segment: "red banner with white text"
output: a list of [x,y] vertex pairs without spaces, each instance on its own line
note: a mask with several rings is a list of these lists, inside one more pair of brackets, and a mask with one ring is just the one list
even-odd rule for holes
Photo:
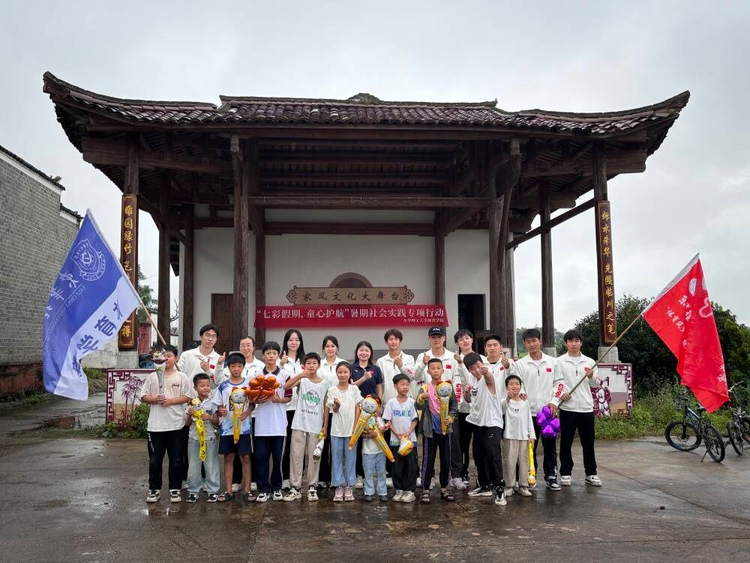
[[349,305],[315,305],[311,306],[269,306],[257,307],[254,326],[258,328],[267,328],[364,327],[419,326],[448,326],[447,313],[444,305],[369,305],[365,306]]

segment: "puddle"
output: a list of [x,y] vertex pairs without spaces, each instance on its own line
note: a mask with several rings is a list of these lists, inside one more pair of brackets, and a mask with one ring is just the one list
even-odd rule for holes
[[105,422],[105,412],[91,411],[78,414],[52,417],[46,420],[37,430],[52,429],[88,429],[103,425]]

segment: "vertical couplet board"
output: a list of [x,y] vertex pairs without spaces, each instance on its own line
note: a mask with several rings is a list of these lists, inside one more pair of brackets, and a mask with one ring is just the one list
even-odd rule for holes
[[[122,196],[121,239],[121,263],[133,286],[137,288],[137,236],[138,204],[136,195],[127,194]],[[136,346],[136,327],[135,312],[133,312],[121,327],[118,339],[120,350],[133,350]]]
[[598,254],[597,261],[599,269],[598,273],[599,295],[600,301],[599,308],[601,332],[600,337],[603,344],[612,344],[617,339],[617,328],[615,307],[614,276],[612,250],[612,237],[610,203],[607,199],[597,203],[596,212],[597,248]]

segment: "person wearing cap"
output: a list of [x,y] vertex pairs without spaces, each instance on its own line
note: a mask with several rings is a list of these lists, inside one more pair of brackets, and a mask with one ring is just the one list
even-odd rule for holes
[[[416,359],[415,380],[420,385],[430,380],[427,367],[431,359],[435,358],[440,359],[443,365],[442,381],[448,381],[452,383],[457,401],[460,401],[462,388],[460,375],[457,362],[454,353],[446,349],[446,335],[445,328],[441,326],[433,326],[428,331],[428,338],[430,345],[430,349],[420,354]],[[463,483],[461,476],[463,464],[460,445],[459,426],[455,424],[450,435],[449,446],[451,463],[450,472],[450,486],[456,490],[464,490],[468,487]],[[428,482],[425,486],[429,486]]]

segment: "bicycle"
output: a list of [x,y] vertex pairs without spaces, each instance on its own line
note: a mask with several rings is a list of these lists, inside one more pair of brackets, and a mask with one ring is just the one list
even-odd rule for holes
[[719,432],[707,419],[703,418],[704,407],[699,406],[696,412],[688,406],[688,395],[683,393],[678,399],[678,404],[682,405],[684,413],[682,419],[671,422],[665,427],[665,437],[670,446],[679,451],[690,451],[694,450],[704,443],[706,447],[706,453],[701,460],[702,463],[707,453],[717,463],[722,462],[725,456],[725,444],[723,438]]
[[[741,404],[737,401],[737,406],[732,412],[732,418],[727,424],[727,428],[729,441],[739,457],[743,454],[745,442],[750,446],[750,417],[743,409]],[[733,390],[737,385],[736,383],[728,390],[730,395],[736,395]]]

